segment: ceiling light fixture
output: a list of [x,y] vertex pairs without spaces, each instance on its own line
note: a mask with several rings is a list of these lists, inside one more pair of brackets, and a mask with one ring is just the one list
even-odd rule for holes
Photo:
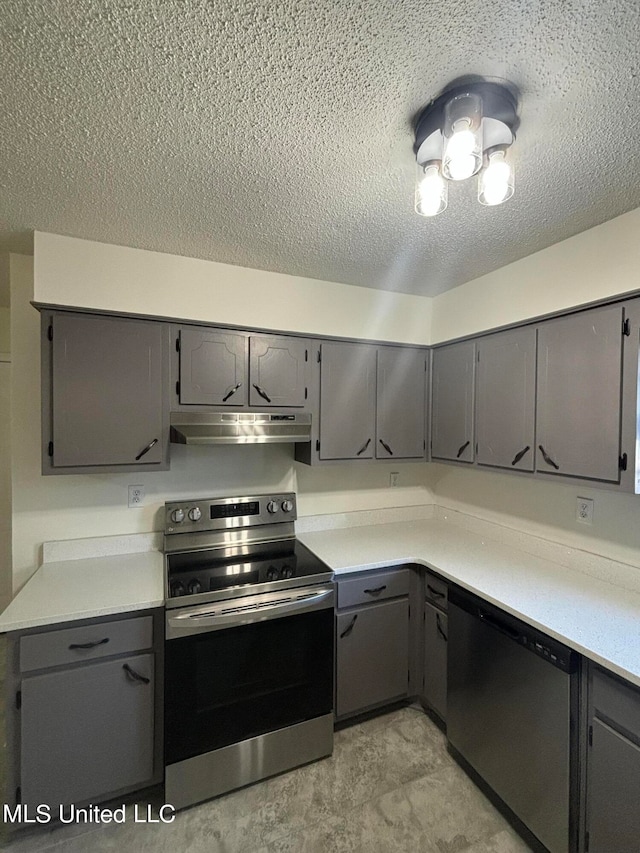
[[478,201],[487,207],[500,204],[512,197],[514,190],[514,168],[507,158],[507,152],[514,140],[517,123],[517,101],[512,91],[503,85],[484,80],[451,87],[426,107],[418,117],[414,148],[418,169],[415,198],[415,211],[424,216],[434,216],[445,210],[448,202],[448,181],[461,181],[478,174]]

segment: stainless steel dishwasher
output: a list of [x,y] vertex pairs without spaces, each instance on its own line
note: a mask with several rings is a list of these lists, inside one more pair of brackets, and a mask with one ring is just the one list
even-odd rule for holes
[[572,853],[577,847],[576,804],[577,790],[577,752],[578,674],[579,656],[562,644],[467,592],[454,587],[449,594],[448,688],[447,735],[451,752],[472,775],[476,774],[550,853]]

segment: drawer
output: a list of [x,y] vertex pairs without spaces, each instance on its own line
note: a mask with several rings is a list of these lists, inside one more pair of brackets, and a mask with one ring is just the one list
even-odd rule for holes
[[593,666],[591,688],[593,709],[597,716],[604,717],[612,723],[631,735],[640,743],[640,690],[606,674]]
[[448,606],[448,583],[432,573],[427,571],[425,574],[425,599],[441,609],[446,610]]
[[62,629],[24,636],[20,640],[20,668],[23,672],[107,657],[151,648],[153,643],[153,616],[145,616]]
[[410,585],[410,569],[380,573],[371,573],[352,579],[338,581],[338,607],[343,608],[401,596],[409,595]]

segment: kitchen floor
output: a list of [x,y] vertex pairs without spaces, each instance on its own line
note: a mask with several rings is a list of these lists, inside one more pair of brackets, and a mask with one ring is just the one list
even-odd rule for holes
[[446,738],[419,706],[405,707],[336,732],[334,753],[331,757],[179,813],[172,824],[134,824],[131,808],[125,824],[97,826],[66,826],[21,838],[5,845],[7,853],[99,853],[112,850],[163,853],[360,853],[420,853],[526,853],[530,850],[446,752]]

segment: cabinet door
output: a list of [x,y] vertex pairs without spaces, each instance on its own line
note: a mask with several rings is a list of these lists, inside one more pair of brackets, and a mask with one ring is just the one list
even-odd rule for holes
[[537,408],[536,439],[537,450],[536,469],[541,472],[615,482],[619,480],[623,308],[615,305],[584,312],[544,323],[538,329]]
[[408,600],[406,598],[337,613],[337,635],[336,716],[342,716],[404,697],[408,691],[409,643]]
[[249,400],[250,405],[258,407],[304,407],[307,396],[307,385],[306,381],[309,352],[308,342],[303,339],[269,336],[251,336],[249,342],[249,379],[250,383]]
[[427,703],[442,719],[446,721],[447,677],[447,643],[448,633],[447,616],[429,603],[425,603],[424,672],[424,683],[423,696]]
[[247,402],[246,379],[246,336],[213,329],[192,327],[182,327],[180,331],[180,404],[228,406],[234,408],[243,407]]
[[463,462],[472,462],[474,458],[474,392],[475,342],[465,342],[442,347],[434,350],[432,357],[432,409],[431,454],[434,459],[445,459]]
[[536,348],[536,330],[531,326],[510,332],[506,332],[480,339],[477,343],[476,423],[477,449],[476,461],[480,464],[529,471],[534,469],[535,448],[534,444],[535,412]]
[[[21,800],[28,805],[46,803],[54,806],[97,799],[126,788],[140,786],[152,780],[153,770],[154,705],[153,654],[139,655],[26,677],[22,680],[21,735]],[[138,680],[131,672],[148,681]]]
[[593,719],[593,739],[588,762],[588,781],[587,830],[589,834],[589,853],[637,853],[640,842],[640,812],[638,805],[640,798],[640,747],[599,720]]
[[377,350],[377,404],[375,457],[382,459],[422,459],[425,455],[425,423],[426,355],[424,351],[401,348],[382,347]]
[[375,425],[376,357],[376,348],[368,345],[333,343],[323,343],[321,349],[320,414],[320,459],[371,459],[374,454]]
[[52,466],[56,468],[86,466],[131,465],[137,467],[164,463],[167,442],[167,429],[164,424],[163,327],[159,323],[89,315],[56,314],[51,318],[52,332]]

